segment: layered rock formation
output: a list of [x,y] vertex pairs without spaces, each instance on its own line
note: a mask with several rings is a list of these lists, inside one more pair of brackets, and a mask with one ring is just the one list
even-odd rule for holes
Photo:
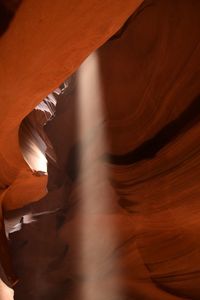
[[[27,96],[33,91],[36,101],[43,92],[49,93],[48,87],[55,88],[54,84],[76,69],[84,57],[105,42],[102,46],[83,63],[69,80],[69,87],[59,96],[55,118],[45,126],[45,131],[53,146],[57,159],[56,165],[49,160],[48,194],[40,201],[7,213],[7,219],[29,215],[36,221],[28,224],[21,219],[22,227],[20,231],[10,234],[10,243],[15,272],[20,281],[15,287],[15,299],[71,299],[119,300],[132,299],[166,300],[175,299],[200,299],[199,278],[200,267],[199,222],[200,213],[199,206],[199,132],[200,128],[199,121],[200,108],[199,91],[200,86],[199,71],[199,62],[200,56],[199,41],[200,3],[196,0],[147,0],[134,12],[131,0],[124,9],[115,28],[111,26],[113,35],[105,22],[106,34],[96,32],[96,25],[90,29],[98,39],[90,45],[87,34],[82,38],[88,46],[87,51],[80,51],[82,59],[77,59],[68,74],[66,70],[74,61],[73,56],[67,57],[66,67],[58,68],[58,62],[67,50],[60,44],[58,52],[50,52],[55,59],[55,64],[51,61],[53,76],[48,84],[44,85],[45,71],[40,77],[42,86],[35,90],[28,78]],[[5,208],[14,208],[37,199],[30,196],[22,202],[15,189],[13,195],[13,202],[4,199]],[[100,26],[105,17],[104,13],[112,14],[107,6],[96,24]],[[132,14],[118,31],[122,15],[128,17],[131,10]],[[70,36],[74,43],[77,39],[76,34]],[[8,157],[14,157],[14,152],[8,152]],[[43,56],[40,51],[38,66]],[[96,112],[103,107],[101,115]],[[40,183],[42,178],[36,177]],[[121,8],[120,3],[115,8]],[[23,190],[22,184],[19,191]]]
[[[22,2],[10,26],[0,41],[0,55],[1,59],[0,78],[1,83],[0,96],[2,105],[0,114],[1,126],[0,142],[1,146],[0,161],[1,202],[5,210],[18,208],[30,202],[36,201],[46,194],[47,176],[34,176],[31,169],[26,165],[19,148],[18,131],[23,118],[31,112],[33,108],[79,66],[86,56],[102,44],[114,33],[118,30],[134,10],[141,4],[140,0],[129,0],[124,8],[122,1],[115,1],[115,6],[111,0],[102,2],[86,1],[80,4],[79,1],[71,3],[67,1],[51,2],[45,0],[41,3],[30,0]],[[2,256],[9,251],[1,247]],[[5,20],[8,27],[11,16]],[[9,274],[10,266],[4,266]],[[113,12],[118,18],[112,18]],[[6,27],[1,23],[3,31]]]

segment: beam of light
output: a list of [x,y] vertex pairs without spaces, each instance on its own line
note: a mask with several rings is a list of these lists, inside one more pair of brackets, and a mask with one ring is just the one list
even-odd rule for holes
[[10,288],[0,279],[0,299],[3,300],[14,300],[14,291]]
[[110,270],[115,269],[115,274],[118,272],[116,259],[111,254],[115,244],[117,234],[112,219],[109,214],[112,198],[111,189],[108,183],[109,172],[107,168],[100,159],[101,155],[107,152],[107,147],[105,130],[104,126],[105,122],[105,115],[103,105],[103,100],[97,52],[90,55],[81,66],[78,72],[78,133],[81,146],[79,155],[80,161],[80,174],[79,178],[80,190],[80,208],[79,208],[81,223],[80,235],[81,277],[83,281],[81,292],[81,299],[86,300],[109,299],[120,299],[116,284],[114,288],[108,284]]

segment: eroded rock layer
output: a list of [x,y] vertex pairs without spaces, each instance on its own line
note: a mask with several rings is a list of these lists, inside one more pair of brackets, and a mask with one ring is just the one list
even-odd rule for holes
[[[5,15],[5,22],[1,17],[0,26],[1,33],[5,32],[0,41],[0,99],[1,103],[0,120],[1,131],[0,136],[0,201],[4,211],[19,208],[28,203],[36,201],[46,194],[47,176],[36,176],[24,161],[19,144],[18,132],[22,120],[50,93],[79,66],[82,61],[94,50],[101,45],[120,28],[134,10],[141,4],[142,0],[128,0],[125,7],[121,1],[116,1],[113,7],[113,1],[107,0],[102,3],[98,1],[68,1],[46,1],[38,2],[30,0],[22,2],[14,18],[12,19],[18,1],[13,1],[2,0],[1,13],[10,10],[12,14]],[[5,242],[5,236],[2,213],[0,216],[0,228],[2,236],[0,251],[1,260],[8,262],[7,254],[8,248]],[[10,272],[10,265],[4,262],[4,270],[9,278],[14,277]],[[112,18],[113,12],[118,18]]]
[[[20,280],[15,289],[16,300],[31,299],[61,299],[111,300],[144,299],[151,300],[200,299],[200,245],[199,241],[200,213],[199,195],[200,163],[200,145],[199,141],[200,129],[200,101],[199,97],[200,83],[199,71],[200,51],[199,43],[200,3],[196,0],[146,0],[129,19],[121,30],[110,39],[79,67],[71,79],[71,86],[58,100],[56,116],[46,127],[46,132],[54,148],[57,158],[57,166],[49,164],[49,193],[40,201],[11,213],[21,215],[32,214],[35,218],[35,223],[23,224],[21,230],[10,235],[15,270]],[[98,66],[102,90],[101,101],[106,112],[95,120],[95,109],[91,110],[90,105],[96,101],[99,96],[93,74],[89,68],[89,61],[95,62]],[[86,116],[88,111],[92,125],[82,130],[80,117],[80,90],[85,94]],[[99,142],[104,128],[107,146],[101,148]],[[85,67],[87,77],[81,90],[80,86]],[[91,94],[94,102],[90,102]]]

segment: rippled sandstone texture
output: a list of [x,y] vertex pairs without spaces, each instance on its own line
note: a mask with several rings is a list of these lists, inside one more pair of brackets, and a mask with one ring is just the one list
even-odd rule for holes
[[[90,53],[102,44],[119,29],[141,2],[140,0],[128,0],[125,7],[121,1],[115,1],[115,5],[111,0],[102,2],[96,1],[72,1],[44,1],[40,2],[32,0],[22,2],[9,28],[0,39],[0,99],[1,103],[0,120],[1,131],[0,136],[0,176],[1,200],[4,210],[8,210],[21,207],[27,203],[38,200],[46,194],[47,176],[35,176],[25,163],[19,147],[18,132],[21,121],[36,105],[70,75]],[[4,261],[9,261],[5,256],[7,251],[5,243],[1,243],[0,251]],[[3,266],[10,275],[10,266]],[[5,240],[2,223],[2,238]],[[112,18],[113,13],[118,18]],[[5,4],[6,0],[1,2]]]
[[[15,290],[17,299],[81,299],[82,287],[91,287],[95,280],[97,293],[93,292],[93,300],[112,300],[105,296],[120,286],[120,293],[114,300],[137,299],[200,299],[199,281],[200,263],[199,224],[200,226],[199,186],[200,168],[199,138],[200,128],[199,121],[200,109],[199,90],[200,86],[199,67],[200,50],[199,45],[200,1],[176,0],[153,0],[144,2],[128,21],[123,29],[109,40],[97,51],[99,60],[106,113],[105,126],[107,130],[109,145],[109,164],[96,157],[88,167],[88,173],[99,164],[108,164],[111,172],[109,180],[105,179],[100,182],[95,178],[91,180],[95,198],[97,194],[100,202],[103,198],[105,190],[109,191],[110,206],[103,211],[85,212],[92,225],[84,238],[90,241],[86,265],[90,263],[90,257],[98,248],[102,248],[102,254],[95,263],[95,278],[91,279],[80,267],[80,212],[81,202],[77,177],[79,172],[76,153],[78,124],[77,107],[77,72],[74,76],[72,90],[58,102],[56,118],[45,129],[51,140],[58,158],[58,169],[49,170],[49,192],[44,199],[26,207],[17,213],[30,212],[37,213],[42,211],[60,209],[54,213],[38,217],[37,222],[30,225],[23,225],[22,230],[11,235],[11,243],[15,269],[20,281]],[[114,243],[110,243],[111,228],[113,224],[118,236]],[[88,147],[96,154],[95,138],[88,142]],[[102,228],[101,233],[91,240],[96,227]],[[111,264],[114,256],[116,260],[116,265]]]

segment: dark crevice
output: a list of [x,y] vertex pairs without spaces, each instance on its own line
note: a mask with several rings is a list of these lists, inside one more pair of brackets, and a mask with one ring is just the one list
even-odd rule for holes
[[143,1],[141,5],[138,8],[125,22],[122,26],[112,37],[108,39],[108,42],[111,41],[120,39],[122,36],[126,31],[133,20],[136,16],[137,16],[145,9],[149,6],[151,6],[153,5],[152,1]]
[[80,165],[79,161],[80,153],[80,146],[77,144],[76,143],[71,149],[69,153],[68,163],[67,164],[66,171],[69,177],[72,181],[73,182],[77,179],[80,171]]
[[133,15],[131,15],[126,21],[122,27],[110,38],[109,39],[108,41],[111,41],[120,39],[121,37],[127,29],[133,18]]
[[13,1],[0,0],[0,36],[4,34],[4,33],[8,28],[11,21],[14,16],[17,9],[21,2],[20,0],[11,0]]
[[149,159],[153,159],[159,151],[179,136],[188,130],[200,121],[200,96],[198,96],[179,116],[179,117],[169,123],[160,130],[153,138],[149,139],[143,143],[135,149],[127,153],[122,155],[118,155],[110,154],[108,155],[108,159],[111,164],[118,165],[126,165],[133,164],[140,161]]

